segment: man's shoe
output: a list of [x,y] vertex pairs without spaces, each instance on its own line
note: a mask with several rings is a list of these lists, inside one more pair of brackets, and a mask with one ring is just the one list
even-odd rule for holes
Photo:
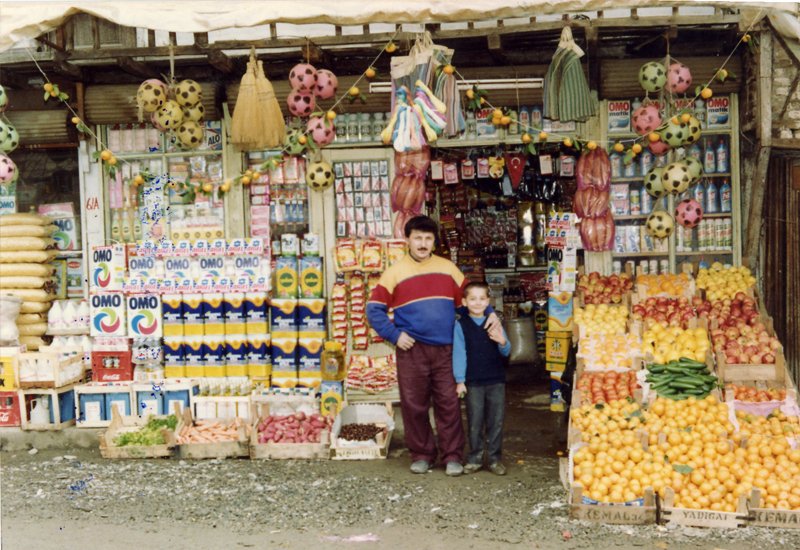
[[499,461],[493,463],[489,465],[489,470],[493,473],[500,476],[506,475],[507,471],[505,466]]
[[473,463],[468,463],[466,464],[465,464],[463,469],[465,474],[471,474],[476,472],[483,468],[481,464]]
[[428,472],[430,468],[430,463],[425,460],[419,460],[412,463],[410,467],[411,472],[417,474],[423,474]]
[[464,467],[460,463],[455,461],[447,462],[446,469],[446,475],[451,476],[458,476],[464,473]]

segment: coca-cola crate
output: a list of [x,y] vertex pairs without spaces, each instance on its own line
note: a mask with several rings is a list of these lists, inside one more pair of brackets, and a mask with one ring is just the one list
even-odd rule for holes
[[92,380],[96,382],[110,382],[129,381],[133,380],[133,367],[131,354],[130,350],[118,351],[92,351]]
[[0,427],[19,427],[21,424],[21,414],[19,393],[16,391],[11,391],[7,392],[0,392]]

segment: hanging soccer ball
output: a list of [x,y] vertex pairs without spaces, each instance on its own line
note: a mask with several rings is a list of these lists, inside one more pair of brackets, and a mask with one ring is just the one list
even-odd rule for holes
[[313,117],[309,119],[307,126],[307,132],[316,144],[321,147],[330,144],[335,139],[335,128],[332,122],[328,122],[322,117]]
[[671,147],[680,147],[684,142],[689,133],[688,130],[688,125],[679,121],[677,123],[671,119],[667,124],[666,128],[660,132],[662,140]]
[[668,193],[679,194],[687,190],[691,180],[691,176],[687,164],[682,161],[677,161],[669,164],[665,167],[662,176],[662,183],[664,190]]
[[291,70],[289,76],[289,80],[291,87],[295,90],[302,90],[313,91],[318,79],[318,72],[312,65],[305,63],[301,63],[294,66]]
[[649,92],[656,92],[662,88],[666,82],[666,70],[663,64],[658,62],[648,62],[641,66],[639,72],[639,82],[643,89]]
[[645,190],[652,196],[657,199],[661,198],[665,193],[662,181],[662,177],[664,169],[663,167],[654,167],[645,175],[644,182]]
[[154,112],[162,106],[167,99],[167,86],[161,81],[157,79],[148,79],[142,83],[138,89],[136,99],[139,106],[144,112]]
[[688,67],[681,63],[677,62],[671,63],[667,72],[667,88],[670,92],[679,94],[683,93],[688,89],[692,82],[692,76]]
[[175,100],[167,100],[160,109],[157,110],[154,117],[160,127],[169,130],[177,128],[183,120],[183,112],[181,107]]
[[0,120],[0,152],[7,153],[7,154],[12,152],[19,146],[19,135],[15,127],[11,124],[3,120]]
[[690,116],[688,122],[685,123],[686,125],[687,134],[684,141],[684,144],[691,144],[697,142],[702,136],[702,132],[701,125],[698,119],[694,116]]
[[202,120],[204,116],[204,107],[202,103],[198,103],[192,106],[186,106],[182,107],[183,116],[184,120],[190,120],[198,122]]
[[662,119],[658,109],[655,104],[648,104],[640,107],[635,110],[632,116],[633,127],[635,132],[639,135],[645,135],[652,132],[661,125]]
[[7,93],[6,93],[4,88],[0,85],[0,113],[5,111],[6,110],[8,106],[9,100]]
[[691,178],[690,185],[696,182],[702,175],[703,167],[701,162],[697,159],[693,157],[688,157],[683,160],[687,166]]
[[287,105],[288,109],[293,115],[304,118],[310,115],[314,110],[316,106],[315,98],[311,91],[305,90],[293,89],[287,98]]
[[185,148],[194,149],[199,147],[203,143],[204,133],[203,127],[195,121],[188,120],[181,123],[176,132],[178,139]]
[[675,212],[675,220],[681,225],[687,228],[694,228],[699,224],[703,216],[701,205],[695,199],[684,199],[677,204]]
[[315,96],[319,99],[329,99],[335,96],[338,86],[338,79],[335,74],[328,70],[323,69],[317,71],[317,79],[313,90]]
[[157,118],[157,112],[154,112],[150,114],[150,116],[151,124],[158,130],[162,132],[166,132],[167,128],[163,127],[160,123]]
[[670,150],[670,146],[662,140],[660,139],[656,141],[648,143],[648,147],[653,154],[659,156],[664,154]]
[[322,191],[332,185],[334,181],[334,175],[333,170],[330,164],[324,161],[320,161],[309,164],[306,174],[306,182],[314,191]]
[[202,88],[196,81],[189,79],[180,81],[175,89],[175,98],[179,105],[183,107],[190,107],[199,104],[202,98]]
[[6,185],[11,183],[17,178],[17,167],[11,158],[4,154],[0,154],[0,185]]
[[298,155],[302,153],[306,146],[303,140],[307,139],[299,129],[296,129],[287,131],[284,143],[284,148],[289,155]]
[[664,211],[655,211],[648,216],[645,226],[647,233],[653,237],[661,239],[668,237],[674,231],[674,221],[671,215]]

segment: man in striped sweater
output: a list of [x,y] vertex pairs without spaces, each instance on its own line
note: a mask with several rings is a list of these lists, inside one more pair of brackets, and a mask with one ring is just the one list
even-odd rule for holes
[[[432,400],[441,458],[446,465],[446,475],[457,476],[464,472],[462,464],[464,441],[460,409],[452,367],[452,348],[456,306],[461,306],[463,289],[468,281],[452,261],[431,255],[438,240],[438,225],[427,216],[417,216],[408,221],[404,229],[408,245],[408,254],[384,272],[367,305],[367,319],[380,336],[396,345],[397,371],[405,438],[412,459],[411,472],[426,473],[435,461],[437,452],[428,412]],[[501,327],[499,320],[490,310],[487,323],[487,327]],[[388,315],[390,308],[394,314],[393,321]]]

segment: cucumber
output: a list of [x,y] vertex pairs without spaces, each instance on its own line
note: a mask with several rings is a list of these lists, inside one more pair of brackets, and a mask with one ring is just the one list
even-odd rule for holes
[[671,381],[670,386],[677,390],[690,390],[698,388],[699,384],[693,381],[687,381],[679,379]]
[[668,365],[667,364],[666,369],[667,372],[672,374],[681,375],[685,373],[685,370],[683,366],[679,365]]
[[666,365],[652,364],[647,366],[647,370],[652,374],[662,374],[667,371],[666,370]]

